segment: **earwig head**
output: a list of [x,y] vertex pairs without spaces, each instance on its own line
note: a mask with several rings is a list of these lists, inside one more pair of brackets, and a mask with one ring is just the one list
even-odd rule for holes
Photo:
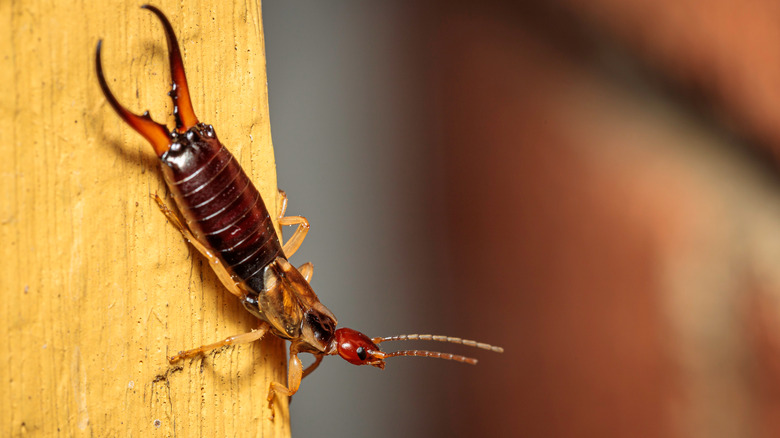
[[355,365],[371,365],[383,369],[385,355],[373,341],[365,335],[355,330],[347,328],[336,329],[334,341],[337,353],[345,360]]
[[[176,121],[176,133],[183,134],[199,123],[192,106],[180,51],[177,40],[170,22],[160,10],[150,5],[145,5],[141,7],[154,13],[162,22],[165,32],[168,45],[169,60],[173,82],[172,90],[169,94],[174,101],[174,114]],[[111,106],[124,121],[150,142],[158,157],[162,157],[172,143],[172,135],[165,125],[153,121],[147,112],[140,116],[131,112],[122,106],[110,90],[103,73],[101,58],[102,39],[97,45],[95,58],[97,75],[101,89]]]
[[477,360],[473,358],[447,353],[423,350],[405,350],[386,353],[381,351],[377,344],[385,341],[400,340],[429,340],[443,342],[455,343],[498,352],[503,352],[503,348],[460,338],[432,335],[402,335],[390,337],[372,339],[357,331],[347,328],[343,328],[336,330],[330,355],[337,353],[345,360],[356,365],[370,365],[384,369],[386,359],[399,356],[412,356],[437,358],[472,364],[476,364]]

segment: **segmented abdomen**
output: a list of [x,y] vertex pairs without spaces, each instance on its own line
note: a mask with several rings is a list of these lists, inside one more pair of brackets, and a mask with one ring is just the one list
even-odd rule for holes
[[208,125],[193,128],[172,145],[161,158],[166,179],[179,209],[185,217],[188,226],[198,240],[206,243],[224,262],[236,279],[252,285],[262,285],[263,268],[279,256],[284,257],[283,251],[266,207],[259,193],[234,157],[217,139]]

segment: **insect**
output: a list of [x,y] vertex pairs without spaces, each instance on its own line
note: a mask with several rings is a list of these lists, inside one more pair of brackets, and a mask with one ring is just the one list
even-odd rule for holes
[[[121,118],[149,142],[160,160],[162,173],[184,222],[156,195],[152,196],[168,220],[207,259],[225,287],[241,301],[246,309],[260,320],[258,329],[211,344],[181,352],[169,358],[171,364],[223,346],[257,341],[268,333],[290,341],[290,357],[287,386],[275,381],[270,385],[267,399],[271,408],[276,394],[291,396],[299,389],[301,380],[315,369],[326,355],[339,355],[349,363],[384,368],[386,359],[399,356],[417,356],[446,359],[476,365],[476,359],[457,355],[423,350],[381,351],[378,343],[399,340],[426,340],[455,343],[500,352],[502,348],[459,338],[429,335],[404,335],[372,339],[358,331],[347,328],[336,329],[337,320],[333,313],[321,303],[309,284],[313,273],[313,264],[307,263],[295,269],[288,260],[299,248],[310,227],[305,217],[284,215],[287,204],[286,194],[280,191],[282,202],[278,224],[298,226],[290,239],[282,245],[272,223],[271,217],[260,194],[235,159],[219,140],[212,126],[199,122],[193,110],[179,46],[171,24],[160,10],[150,5],[143,5],[161,20],[166,35],[173,85],[170,93],[174,106],[175,128],[171,131],[164,125],[153,121],[148,112],[139,116],[124,108],[111,92],[104,76],[101,60],[102,40],[98,42],[95,57],[97,75],[101,89],[110,105]],[[316,360],[304,370],[299,353],[311,353]]]

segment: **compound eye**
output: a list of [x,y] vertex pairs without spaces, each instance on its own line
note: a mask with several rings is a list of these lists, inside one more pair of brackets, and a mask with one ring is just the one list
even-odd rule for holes
[[356,350],[356,353],[359,359],[363,361],[366,360],[367,356],[367,354],[366,350],[362,347],[358,347]]

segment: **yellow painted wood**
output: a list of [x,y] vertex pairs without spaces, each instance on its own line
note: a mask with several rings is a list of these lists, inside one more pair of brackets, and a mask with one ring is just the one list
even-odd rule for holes
[[[226,290],[205,262],[164,219],[149,194],[167,192],[151,147],[114,114],[99,90],[94,67],[94,50],[102,37],[105,74],[119,101],[136,113],[149,109],[156,120],[172,125],[166,43],[159,20],[134,2],[100,1],[77,2],[0,0],[0,237],[2,244],[0,293],[0,436],[204,436],[289,436],[288,410],[283,400],[272,423],[265,402],[269,381],[285,381],[284,344],[272,336],[260,343],[227,348],[200,359],[184,361],[181,369],[168,366],[166,355],[250,330],[257,323]],[[268,114],[264,45],[260,1],[179,2],[164,0],[155,2],[169,17],[180,41],[196,113],[202,121],[214,125],[218,135],[246,169],[271,208],[277,205],[276,180]]]

